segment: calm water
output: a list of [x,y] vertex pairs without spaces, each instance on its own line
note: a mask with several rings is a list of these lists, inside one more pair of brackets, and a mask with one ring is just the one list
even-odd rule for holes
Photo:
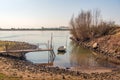
[[[51,38],[51,32],[53,35],[53,42],[54,50],[56,57],[49,57],[51,56],[49,52],[45,51],[47,52],[31,52],[26,54],[26,59],[29,61],[34,62],[32,63],[42,64],[44,64],[42,63],[47,64],[47,63],[51,61],[51,62],[50,66],[51,65],[52,66],[69,67],[85,67],[83,68],[88,67],[106,67],[104,68],[114,67],[116,66],[113,66],[113,65],[106,61],[101,60],[95,57],[92,53],[92,52],[87,49],[80,47],[79,47],[72,42],[71,41],[69,38],[70,36],[69,31],[0,31],[0,40],[4,40],[17,41],[28,42],[34,44],[41,44],[39,47],[44,48],[46,48],[46,45],[43,45],[41,43],[48,43],[48,40],[52,39]],[[57,50],[59,46],[67,46],[67,52],[65,53],[58,53]],[[50,60],[53,59],[55,60],[53,61]]]

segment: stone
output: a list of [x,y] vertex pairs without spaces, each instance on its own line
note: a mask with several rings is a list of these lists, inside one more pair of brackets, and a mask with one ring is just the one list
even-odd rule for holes
[[93,48],[94,49],[98,48],[98,43],[95,42],[92,46]]

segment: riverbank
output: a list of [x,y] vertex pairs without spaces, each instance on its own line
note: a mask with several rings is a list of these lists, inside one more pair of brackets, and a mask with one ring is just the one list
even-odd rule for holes
[[79,41],[76,39],[72,37],[71,36],[71,40],[80,45],[81,46],[82,46],[91,50],[99,54],[95,54],[98,55],[100,57],[104,58],[104,59],[112,62],[118,64],[120,64],[120,28],[118,28],[112,31],[112,34],[111,34],[97,38],[95,38],[89,41],[84,41],[86,42]]
[[1,51],[5,51],[7,47],[7,50],[15,50],[28,49],[34,49],[38,47],[35,45],[24,42],[12,41],[6,41],[0,40],[0,49]]
[[[1,41],[0,39],[0,51],[4,51],[2,52],[12,50],[18,50],[31,49],[36,49],[38,46],[28,43],[24,42],[12,41]],[[25,56],[21,53],[0,53],[1,56],[7,56],[15,58],[24,59]]]

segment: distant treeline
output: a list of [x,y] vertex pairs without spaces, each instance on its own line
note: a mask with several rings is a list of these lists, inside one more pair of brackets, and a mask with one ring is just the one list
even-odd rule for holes
[[43,31],[48,30],[59,30],[64,31],[65,30],[69,30],[69,28],[40,28],[36,29],[32,28],[17,28],[5,29],[0,28],[1,31],[34,31],[39,30]]

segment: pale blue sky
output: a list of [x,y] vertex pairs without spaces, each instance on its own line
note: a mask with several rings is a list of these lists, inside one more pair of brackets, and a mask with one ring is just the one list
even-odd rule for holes
[[104,20],[112,20],[116,21],[117,24],[120,24],[120,0],[0,0],[0,27],[5,28],[9,28],[13,27],[18,28],[24,27],[25,28],[38,28],[42,26],[47,27],[51,27],[68,26],[69,24],[69,22],[73,14],[77,15],[81,10],[92,10],[97,8],[101,10],[101,13]]

